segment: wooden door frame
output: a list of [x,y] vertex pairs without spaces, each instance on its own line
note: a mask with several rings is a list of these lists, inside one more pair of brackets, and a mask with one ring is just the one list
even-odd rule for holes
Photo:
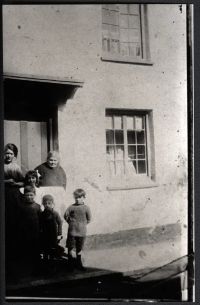
[[47,129],[48,127],[48,134],[47,138],[48,150],[54,150],[59,151],[59,147],[58,132],[58,107],[56,104],[55,109],[52,114],[54,114],[48,120]]

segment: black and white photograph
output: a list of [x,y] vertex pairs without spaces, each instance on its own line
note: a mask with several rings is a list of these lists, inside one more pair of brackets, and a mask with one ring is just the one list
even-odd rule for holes
[[191,122],[193,102],[192,74],[193,68],[192,56],[193,36],[193,5],[132,2],[122,3],[28,4],[2,4],[4,140],[3,156],[4,164],[5,248],[5,299],[10,302],[21,301],[134,301],[171,302],[194,301],[194,277],[193,204],[191,192],[191,158],[189,154],[191,142]]

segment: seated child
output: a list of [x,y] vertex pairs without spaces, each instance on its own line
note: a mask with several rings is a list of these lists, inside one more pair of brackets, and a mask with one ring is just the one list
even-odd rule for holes
[[44,210],[41,215],[41,219],[42,239],[42,245],[44,257],[44,259],[48,259],[53,258],[56,253],[56,250],[58,246],[58,242],[62,239],[62,221],[57,211],[54,210],[54,199],[52,195],[46,194],[48,195],[43,196],[42,203],[44,207]]
[[67,237],[66,246],[68,249],[68,255],[70,268],[74,269],[73,268],[73,249],[76,249],[76,265],[78,269],[82,270],[86,269],[83,266],[81,257],[86,237],[86,228],[87,224],[91,221],[91,213],[90,208],[86,205],[84,204],[84,200],[86,196],[85,190],[81,189],[76,189],[73,194],[75,199],[75,203],[69,206],[66,211],[64,215],[64,219],[67,221],[68,225],[68,233]]

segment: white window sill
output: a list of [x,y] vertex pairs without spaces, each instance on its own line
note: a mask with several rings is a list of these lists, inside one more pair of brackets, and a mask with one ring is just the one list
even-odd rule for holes
[[137,189],[150,188],[157,187],[158,185],[156,182],[145,176],[146,177],[137,177],[133,179],[129,178],[123,179],[119,179],[115,178],[109,180],[111,181],[107,184],[107,190],[111,191],[120,190],[126,190]]
[[103,61],[107,61],[123,63],[129,63],[141,65],[153,65],[153,62],[148,59],[137,58],[129,56],[124,56],[116,54],[111,54],[107,52],[103,52],[102,55],[101,60]]

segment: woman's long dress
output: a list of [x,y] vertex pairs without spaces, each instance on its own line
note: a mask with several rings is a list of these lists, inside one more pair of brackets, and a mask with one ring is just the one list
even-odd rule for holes
[[[6,253],[6,257],[15,257],[17,252],[18,231],[19,215],[19,208],[21,201],[21,196],[18,185],[17,187],[9,183],[5,183],[5,219]],[[13,162],[9,164],[4,164],[4,179],[6,180],[10,179],[14,179],[15,182],[22,182],[24,179],[22,172],[19,166],[14,162]]]

